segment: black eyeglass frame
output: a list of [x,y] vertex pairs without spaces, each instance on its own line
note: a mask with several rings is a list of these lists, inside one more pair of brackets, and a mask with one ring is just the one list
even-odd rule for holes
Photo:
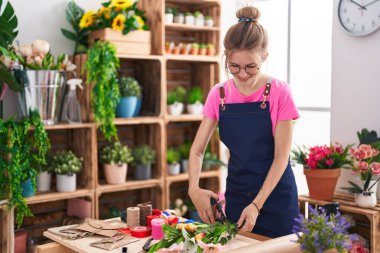
[[[242,69],[244,69],[245,73],[249,75],[255,75],[259,72],[260,66],[259,68],[256,64],[256,66],[253,66],[249,64],[250,65],[246,65],[242,67],[238,65],[239,66],[233,66],[234,68],[238,68],[238,71],[236,72],[231,72],[230,67],[234,64],[229,64],[228,66],[227,64],[226,71],[229,73],[233,75],[239,74]],[[255,73],[253,73],[247,72],[247,67],[255,69]]]

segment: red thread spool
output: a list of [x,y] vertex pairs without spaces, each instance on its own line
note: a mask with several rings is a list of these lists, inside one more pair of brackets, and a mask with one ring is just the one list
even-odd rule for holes
[[134,237],[140,238],[149,237],[151,234],[151,228],[149,227],[141,226],[137,226],[139,227],[132,228],[131,231],[131,235]]
[[158,215],[148,215],[147,218],[147,225],[148,227],[152,227],[151,222],[153,219],[160,218],[160,216]]

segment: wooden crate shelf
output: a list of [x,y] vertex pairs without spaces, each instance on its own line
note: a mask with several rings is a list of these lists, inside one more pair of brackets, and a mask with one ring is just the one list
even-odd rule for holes
[[193,25],[180,24],[176,23],[173,23],[171,24],[166,24],[165,27],[167,29],[181,31],[204,31],[209,32],[216,31],[220,31],[220,28],[218,27],[199,26]]
[[[190,178],[189,177],[187,173],[182,173],[178,175],[171,175],[167,176],[166,181],[169,182],[173,182],[186,181]],[[212,178],[214,177],[219,178],[220,176],[220,170],[212,170],[210,171],[202,171],[200,177],[201,178]]]
[[58,130],[73,129],[90,128],[94,127],[94,123],[86,123],[68,124],[62,124],[61,122],[61,124],[46,126],[45,127],[46,130]]
[[124,54],[117,54],[118,58],[123,59],[135,59],[148,60],[152,60],[163,61],[163,56],[161,55],[142,55]]
[[305,213],[307,204],[315,205],[319,206],[335,202],[339,202],[340,204],[339,209],[341,213],[352,215],[357,225],[350,229],[350,232],[359,234],[365,238],[370,241],[370,252],[380,252],[380,202],[373,208],[369,209],[365,208],[361,208],[356,205],[354,201],[354,196],[351,194],[339,193],[335,193],[333,199],[330,201],[316,200],[312,199],[308,196],[304,195],[299,196],[299,201],[301,205],[301,211]]
[[166,121],[169,122],[187,122],[198,121],[202,121],[203,117],[203,115],[197,115],[183,114],[178,116],[168,115],[166,117]]
[[82,189],[77,189],[76,191],[72,192],[56,192],[42,193],[38,193],[34,196],[26,198],[27,205],[32,204],[36,204],[40,203],[51,202],[60,200],[64,200],[73,198],[82,197],[89,197],[93,198],[94,196],[94,190]]
[[129,125],[148,124],[163,124],[162,122],[162,118],[154,116],[152,117],[142,117],[124,118],[116,118],[114,121],[115,125]]
[[144,189],[159,186],[163,183],[161,179],[150,179],[148,180],[127,180],[125,183],[116,185],[104,184],[106,185],[100,185],[96,188],[96,192],[97,194],[101,194],[111,192],[115,192],[129,190],[133,190]]
[[210,56],[184,55],[169,54],[165,54],[165,59],[173,61],[180,61],[199,62],[209,62],[216,63],[220,62],[220,56]]

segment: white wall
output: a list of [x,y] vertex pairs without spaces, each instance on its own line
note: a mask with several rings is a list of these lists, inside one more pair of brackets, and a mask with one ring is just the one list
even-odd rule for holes
[[[332,76],[331,109],[331,140],[339,140],[345,144],[354,143],[358,143],[356,132],[364,128],[371,130],[376,130],[380,135],[380,32],[379,30],[373,34],[365,37],[354,37],[345,33],[340,25],[337,13],[337,9],[339,0],[334,0],[334,10],[332,48]],[[352,178],[349,171],[344,171],[344,175],[341,176],[338,183],[338,187],[345,185],[347,181]],[[378,189],[378,197],[380,197],[380,192]]]

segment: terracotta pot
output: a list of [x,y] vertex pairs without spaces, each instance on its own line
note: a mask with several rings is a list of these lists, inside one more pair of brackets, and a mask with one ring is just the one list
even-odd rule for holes
[[121,184],[125,182],[126,181],[127,171],[127,164],[123,164],[119,165],[115,164],[104,164],[104,169],[106,180],[108,184]]
[[318,200],[331,200],[334,194],[335,189],[337,180],[341,173],[340,168],[336,169],[313,169],[309,170],[304,168],[304,173],[306,177],[309,190],[309,194],[311,198]]
[[14,235],[15,233],[15,239],[14,243],[15,243],[14,253],[25,253],[27,248],[27,240],[28,234],[26,230],[22,229],[18,230],[15,230]]

